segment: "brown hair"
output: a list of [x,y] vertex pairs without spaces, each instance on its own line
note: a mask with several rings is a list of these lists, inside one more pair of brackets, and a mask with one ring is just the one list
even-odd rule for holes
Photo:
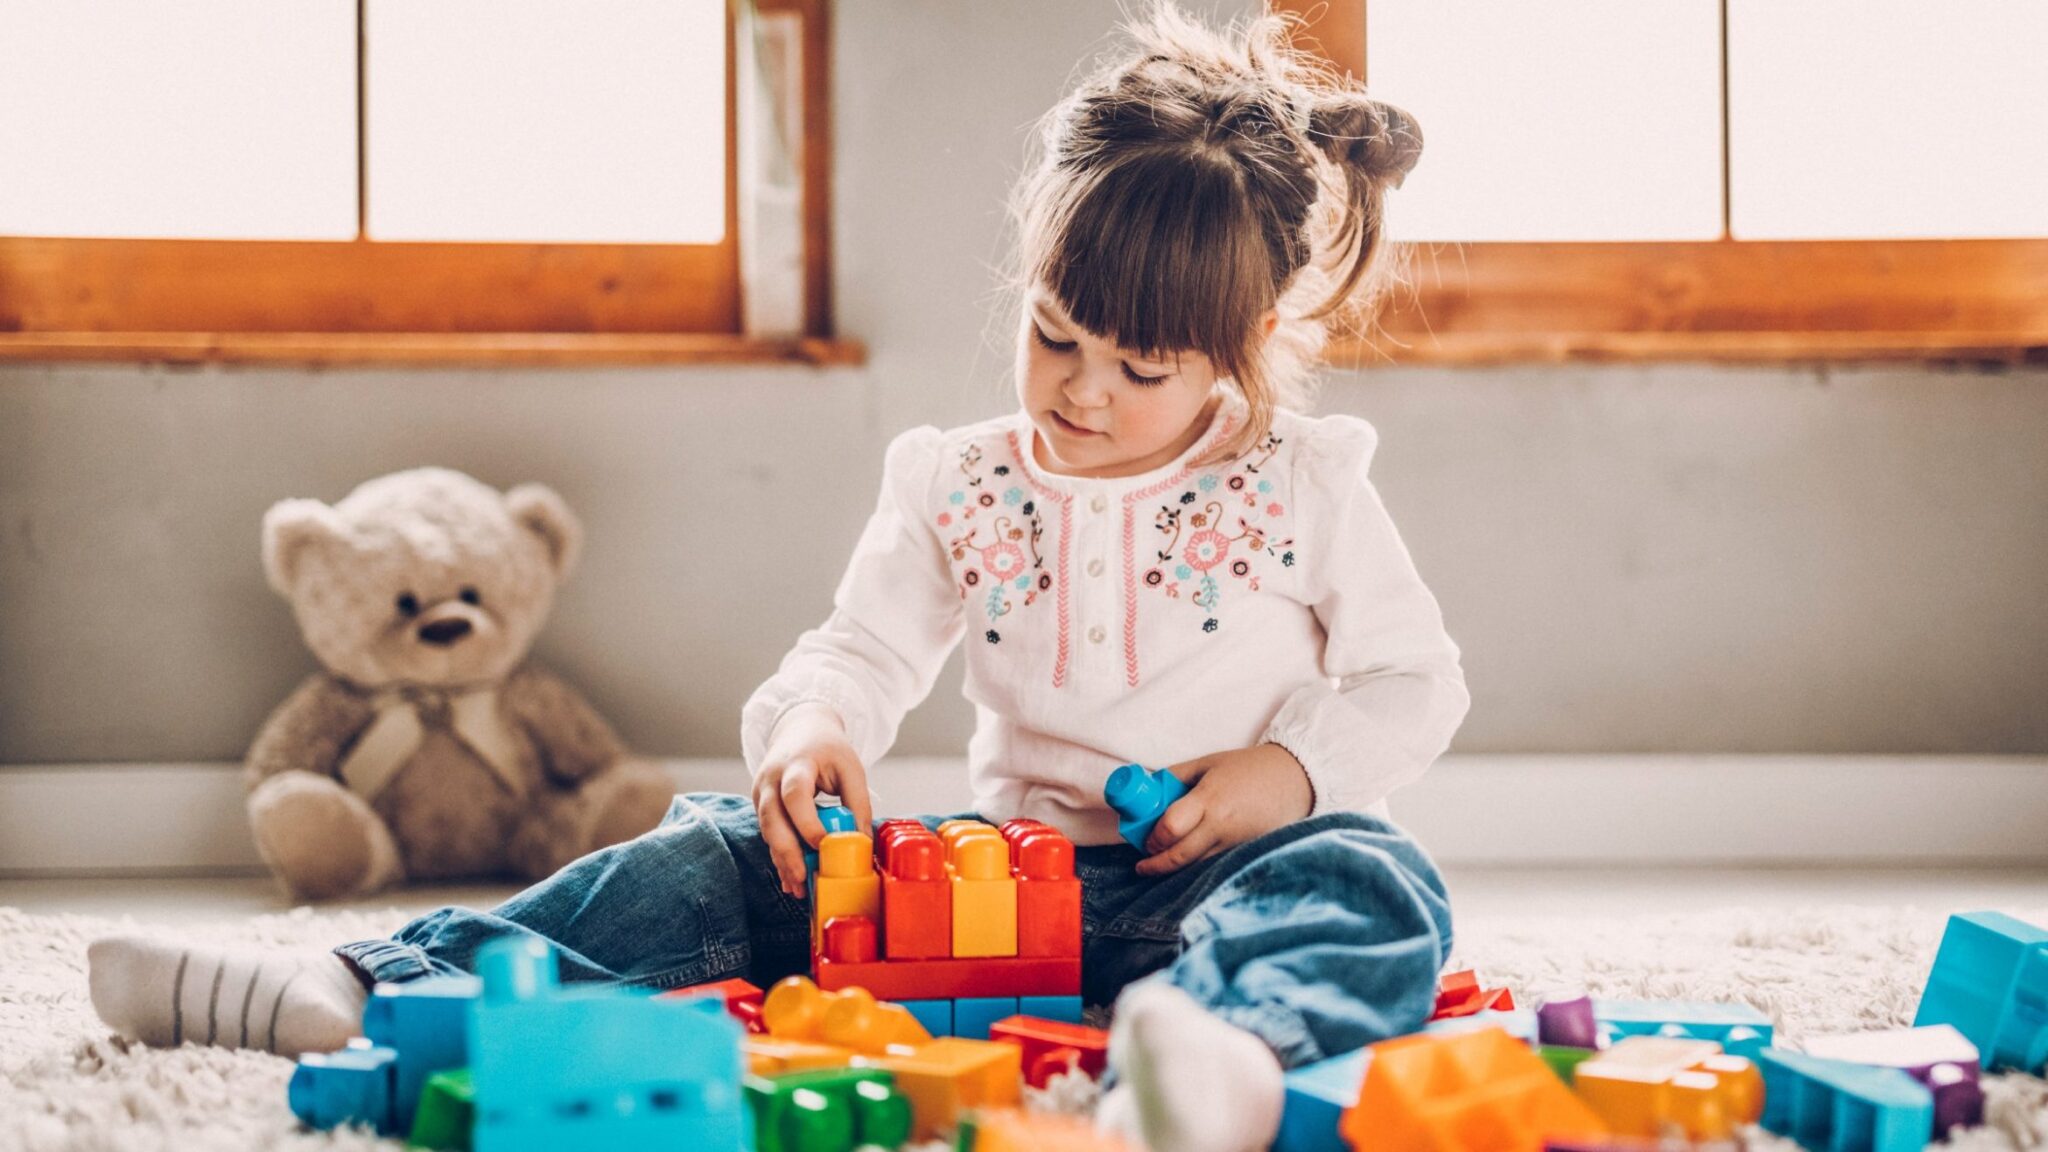
[[[1265,438],[1276,407],[1302,408],[1310,400],[1317,364],[1333,325],[1362,331],[1390,274],[1382,234],[1383,200],[1419,159],[1423,139],[1413,117],[1371,97],[1326,60],[1290,45],[1294,16],[1268,11],[1217,32],[1190,19],[1170,0],[1161,0],[1150,14],[1124,25],[1136,48],[1102,68],[1047,113],[1040,124],[1038,155],[1012,193],[1009,218],[1017,231],[1012,293],[1041,283],[1083,329],[1150,358],[1191,348],[1206,355],[1246,400],[1248,419],[1212,456],[1234,457]],[[1274,332],[1262,341],[1258,322],[1269,307],[1279,312]]]

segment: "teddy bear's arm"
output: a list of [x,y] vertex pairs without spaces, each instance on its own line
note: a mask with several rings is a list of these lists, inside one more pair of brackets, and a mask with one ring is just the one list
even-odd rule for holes
[[245,765],[245,784],[252,789],[264,780],[279,773],[297,770],[329,777],[334,776],[343,753],[373,717],[369,701],[343,688],[328,676],[316,674],[306,680],[272,712],[250,748]]
[[506,685],[504,700],[510,714],[541,751],[544,771],[560,782],[573,782],[607,769],[627,754],[624,747],[609,725],[574,688],[552,674],[529,665],[514,673]]

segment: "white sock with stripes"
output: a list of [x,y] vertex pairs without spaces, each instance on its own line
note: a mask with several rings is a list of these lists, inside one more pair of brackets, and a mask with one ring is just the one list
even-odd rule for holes
[[186,1042],[266,1050],[288,1057],[340,1048],[359,1032],[368,991],[345,962],[331,953],[229,954],[130,935],[98,939],[88,946],[90,999],[102,1020],[115,1029],[152,1046],[174,1047]]

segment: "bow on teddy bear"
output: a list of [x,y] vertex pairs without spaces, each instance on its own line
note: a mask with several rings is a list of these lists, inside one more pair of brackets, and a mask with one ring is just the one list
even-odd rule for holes
[[526,484],[501,493],[461,473],[426,467],[369,480],[332,507],[313,500],[285,500],[263,519],[263,558],[270,584],[290,602],[308,646],[323,666],[271,714],[247,756],[248,810],[259,853],[294,896],[319,899],[365,894],[404,880],[494,876],[542,877],[588,852],[655,827],[671,800],[672,786],[658,766],[631,758],[603,719],[567,684],[525,658],[580,550],[580,524],[555,492]]

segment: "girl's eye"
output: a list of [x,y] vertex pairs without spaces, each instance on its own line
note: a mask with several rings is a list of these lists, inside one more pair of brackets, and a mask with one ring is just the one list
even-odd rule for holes
[[1143,376],[1136,373],[1127,364],[1123,364],[1122,369],[1127,379],[1134,384],[1141,386],[1156,386],[1166,379],[1166,376]]
[[1031,327],[1037,342],[1047,349],[1057,352],[1065,352],[1072,351],[1077,345],[1073,342],[1054,342],[1047,337],[1039,326],[1034,323]]

